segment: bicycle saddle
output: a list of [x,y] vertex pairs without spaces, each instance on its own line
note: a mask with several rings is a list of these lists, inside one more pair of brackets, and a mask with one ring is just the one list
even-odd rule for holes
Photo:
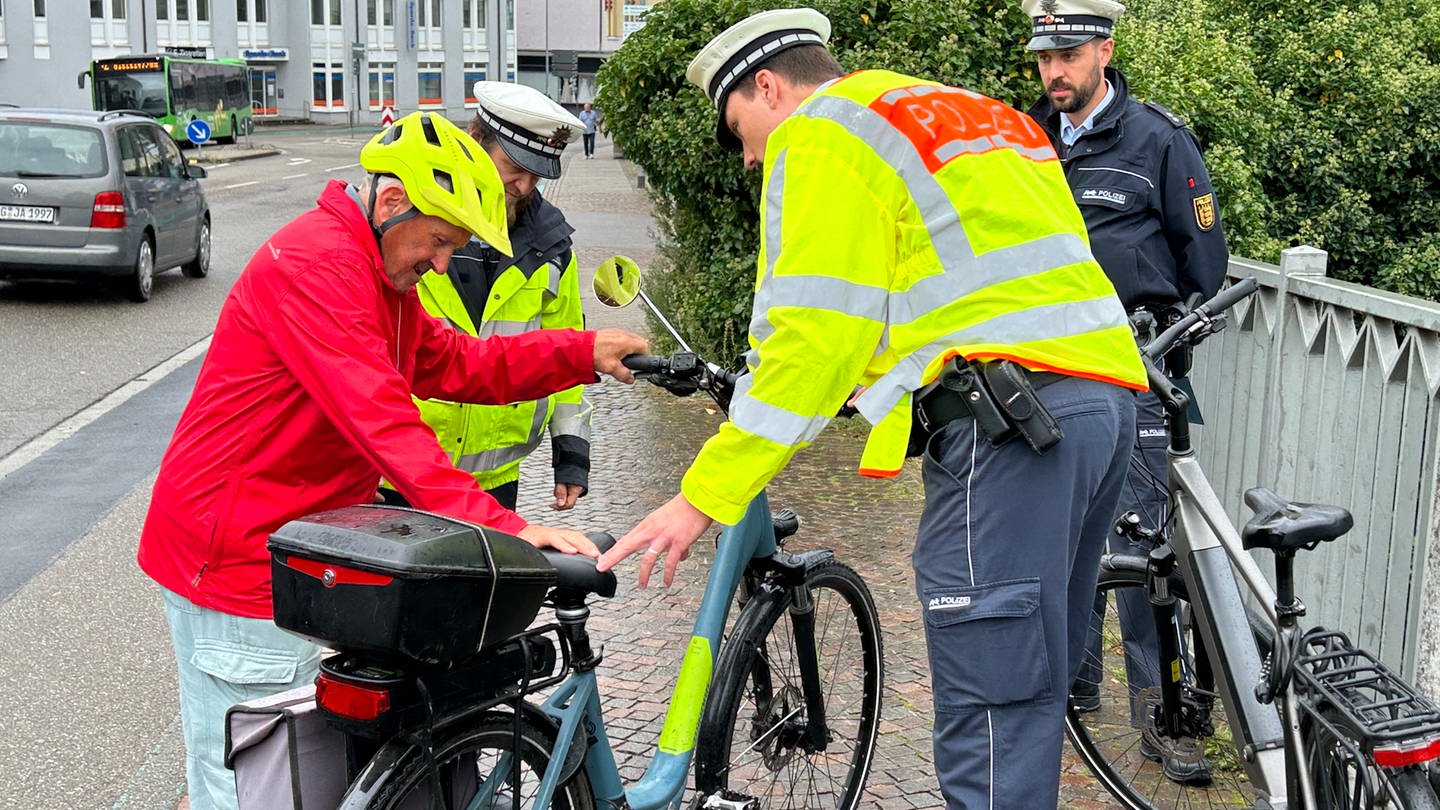
[[[592,594],[607,598],[614,596],[617,586],[617,579],[613,571],[597,572],[594,560],[588,557],[547,550],[541,550],[548,562],[557,570],[555,589],[587,595]],[[591,532],[586,535],[602,553],[614,545],[616,539],[605,533]]]
[[1337,506],[1297,503],[1290,503],[1266,488],[1253,488],[1246,491],[1244,501],[1257,515],[1246,523],[1242,531],[1243,546],[1247,549],[1264,548],[1283,553],[1315,548],[1319,543],[1333,540],[1343,535],[1353,527],[1353,518],[1347,510]]

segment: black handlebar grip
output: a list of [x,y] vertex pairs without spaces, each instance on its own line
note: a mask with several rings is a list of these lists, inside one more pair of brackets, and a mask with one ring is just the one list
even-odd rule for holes
[[633,354],[622,358],[623,365],[636,373],[664,373],[668,368],[668,358],[662,356],[641,354]]
[[610,549],[614,545],[616,541],[615,537],[607,532],[595,531],[586,532],[586,537],[592,541],[600,552],[604,553]]
[[1214,316],[1228,309],[1258,289],[1258,282],[1251,276],[1236,282],[1190,312],[1142,348],[1143,353],[1153,360],[1158,359],[1171,349],[1176,341],[1204,317]]
[[1229,309],[1241,300],[1253,294],[1258,288],[1258,283],[1254,277],[1246,277],[1225,289],[1199,307],[1209,314],[1214,315]]

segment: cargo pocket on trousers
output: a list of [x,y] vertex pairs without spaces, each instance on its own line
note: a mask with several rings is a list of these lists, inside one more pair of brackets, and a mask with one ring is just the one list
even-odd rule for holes
[[287,684],[295,679],[300,659],[294,651],[276,650],[210,640],[197,640],[191,660],[195,667],[212,676],[233,684]]
[[1041,583],[1035,578],[969,587],[927,589],[923,595],[928,648],[932,671],[936,710],[969,710],[1050,698],[1051,670],[1046,648],[1043,616],[1040,610]]

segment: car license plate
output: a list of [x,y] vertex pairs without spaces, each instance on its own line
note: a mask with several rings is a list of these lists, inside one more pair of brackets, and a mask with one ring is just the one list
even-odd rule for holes
[[54,223],[55,209],[51,207],[0,205],[0,220],[42,223]]

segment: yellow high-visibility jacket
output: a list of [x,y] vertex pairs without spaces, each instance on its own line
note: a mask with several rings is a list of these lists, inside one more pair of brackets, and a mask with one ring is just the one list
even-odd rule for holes
[[[583,386],[577,386],[544,399],[499,406],[464,404],[438,400],[418,401],[421,413],[456,466],[471,473],[483,489],[491,489],[518,479],[521,460],[538,446],[548,425],[551,437],[556,482],[588,486],[591,411],[582,397]],[[568,224],[564,230],[563,250],[548,250],[517,240],[515,263],[500,272],[489,287],[478,329],[457,288],[458,273],[485,273],[476,241],[455,254],[447,274],[425,273],[417,289],[423,307],[433,316],[463,332],[482,337],[517,334],[544,328],[584,329],[575,252],[570,248]],[[531,206],[546,206],[551,217],[558,217],[558,210],[537,198]],[[540,213],[529,209],[523,215]],[[518,229],[512,228],[512,241]]]
[[1143,391],[1147,380],[1123,309],[1109,281],[1091,255],[1084,225],[1053,148],[1039,126],[1022,111],[975,93],[885,71],[861,71],[822,86],[768,137],[763,171],[762,228],[747,366],[731,404],[730,418],[706,444],[683,479],[682,491],[692,504],[720,523],[735,524],[750,501],[799,449],[809,444],[859,384],[868,386],[857,407],[873,426],[859,468],[864,476],[892,476],[901,469],[911,425],[911,393],[934,380],[949,358],[1012,359],[1027,367],[1106,381]]

